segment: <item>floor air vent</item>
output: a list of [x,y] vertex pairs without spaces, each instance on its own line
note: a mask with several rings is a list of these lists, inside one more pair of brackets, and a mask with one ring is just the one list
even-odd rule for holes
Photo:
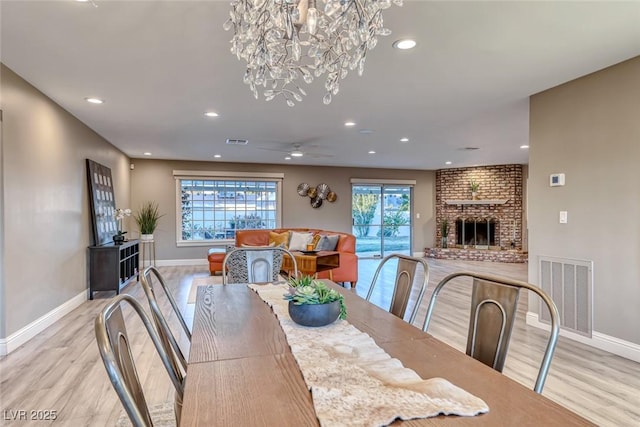
[[[550,295],[557,307],[560,315],[560,324],[562,328],[590,337],[592,330],[593,261],[574,260],[551,257],[540,257],[539,274],[541,288]],[[550,320],[546,306],[541,305],[539,312],[539,319],[549,324]]]

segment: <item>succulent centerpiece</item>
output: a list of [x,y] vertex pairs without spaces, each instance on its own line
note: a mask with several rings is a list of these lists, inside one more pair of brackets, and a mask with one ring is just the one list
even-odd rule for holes
[[335,290],[328,287],[324,282],[317,280],[312,276],[307,275],[303,275],[299,277],[293,277],[288,280],[289,286],[289,292],[283,296],[289,303],[289,313],[293,321],[304,326],[324,326],[334,322],[338,318],[345,319],[347,313],[343,295]]

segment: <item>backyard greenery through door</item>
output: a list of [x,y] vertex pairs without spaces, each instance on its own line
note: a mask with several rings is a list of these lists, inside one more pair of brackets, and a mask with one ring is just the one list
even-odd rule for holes
[[411,255],[412,205],[412,186],[408,185],[376,184],[352,184],[352,213],[353,233],[356,237],[356,252],[358,256],[365,258],[383,257],[392,253]]

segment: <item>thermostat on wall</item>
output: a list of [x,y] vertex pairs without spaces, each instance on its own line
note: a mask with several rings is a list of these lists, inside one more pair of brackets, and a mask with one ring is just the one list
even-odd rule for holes
[[550,177],[550,186],[564,186],[565,184],[565,174],[563,173],[559,173],[555,174],[551,174]]

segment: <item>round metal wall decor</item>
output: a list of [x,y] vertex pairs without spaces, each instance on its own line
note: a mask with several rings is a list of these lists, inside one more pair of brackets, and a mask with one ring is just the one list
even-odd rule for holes
[[334,191],[330,191],[327,195],[326,200],[332,203],[337,199],[337,195]]
[[308,189],[307,194],[310,198],[315,198],[317,195],[317,189],[312,187]]
[[329,186],[325,183],[320,183],[322,184],[318,184],[316,188],[318,197],[323,198],[321,199],[326,199],[327,195],[329,194],[330,190]]
[[305,183],[300,183],[297,188],[297,192],[300,196],[305,197],[307,196],[308,191],[310,187],[309,184]]
[[312,198],[311,197],[310,202],[312,208],[318,208],[322,206],[323,200],[323,199],[318,196],[316,196]]

